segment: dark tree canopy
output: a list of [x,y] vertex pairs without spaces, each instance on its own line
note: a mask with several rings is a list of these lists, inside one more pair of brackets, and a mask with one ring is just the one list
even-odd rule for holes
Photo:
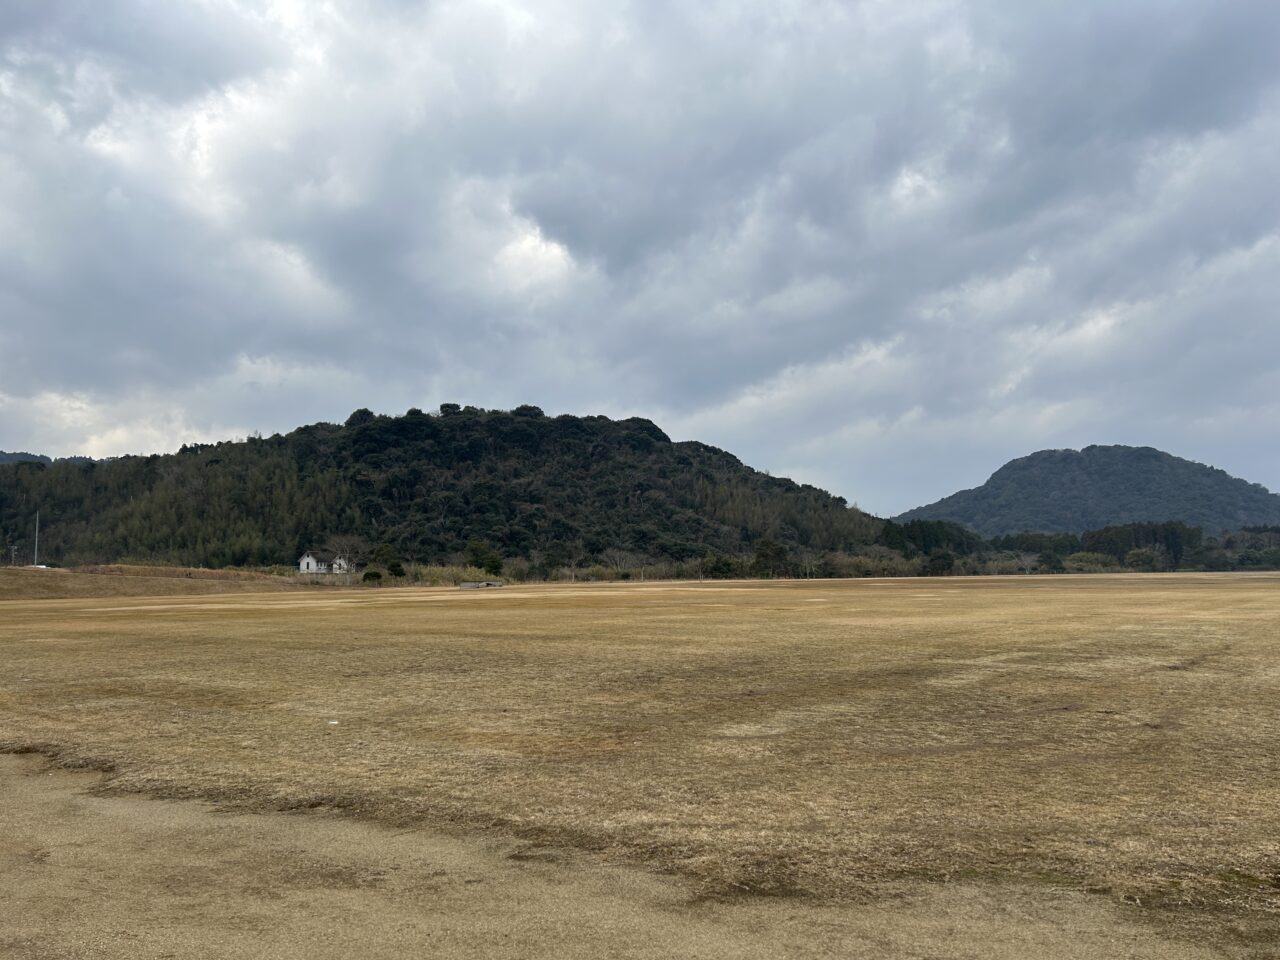
[[1110,555],[1118,561],[1125,561],[1129,554],[1135,550],[1156,548],[1166,557],[1173,568],[1180,566],[1186,553],[1200,550],[1202,542],[1201,529],[1189,527],[1181,522],[1160,523],[1138,523],[1109,527],[1085,532],[1081,539],[1081,547],[1084,551]]
[[212,566],[294,563],[302,551],[334,541],[385,545],[381,561],[433,561],[460,556],[476,540],[493,556],[582,561],[612,548],[675,561],[712,553],[748,553],[765,538],[791,549],[844,550],[874,541],[882,523],[823,491],[755,471],[723,451],[695,442],[674,443],[649,420],[545,415],[530,405],[506,413],[444,403],[437,417],[413,410],[397,418],[357,409],[342,426],[318,422],[283,436],[187,446],[178,454],[86,462],[29,462],[0,466],[0,532],[15,539],[42,513],[41,553],[53,562],[155,561]]
[[1024,531],[1077,534],[1115,524],[1176,520],[1214,534],[1248,525],[1280,524],[1280,496],[1212,467],[1175,457],[1149,447],[1092,446],[1079,450],[1046,450],[1013,461],[998,469],[985,484],[902,514],[898,522],[920,519],[947,520],[964,525],[987,537],[1015,534]]

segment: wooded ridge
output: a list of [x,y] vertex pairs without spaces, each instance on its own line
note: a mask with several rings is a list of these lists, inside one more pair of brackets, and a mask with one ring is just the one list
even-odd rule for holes
[[41,512],[40,560],[58,564],[132,562],[210,567],[292,567],[303,552],[333,546],[398,578],[417,565],[452,564],[534,578],[637,575],[743,577],[1075,572],[1114,569],[1258,569],[1280,566],[1279,499],[1262,488],[1149,448],[1091,447],[1081,451],[1047,451],[1007,464],[986,485],[886,522],[825,491],[754,470],[723,450],[696,442],[674,442],[650,420],[547,415],[532,405],[504,411],[445,404],[433,415],[414,409],[396,418],[358,409],[344,424],[316,423],[279,436],[184,446],[178,453],[100,460],[6,453],[0,465],[0,535],[5,558],[31,562],[36,510]]
[[41,556],[62,563],[134,559],[206,566],[293,564],[302,551],[343,533],[393,545],[401,556],[427,561],[454,555],[478,539],[505,556],[541,556],[550,564],[572,563],[613,549],[678,560],[714,551],[736,554],[765,539],[821,550],[846,550],[874,541],[883,523],[827,492],[754,470],[723,450],[695,442],[675,443],[651,421],[635,418],[617,421],[601,416],[547,416],[537,407],[523,406],[508,412],[445,404],[432,416],[415,409],[395,418],[358,409],[343,425],[317,423],[273,437],[185,446],[175,455],[129,456],[105,461],[25,461],[0,466],[0,526],[11,538],[31,528],[37,508],[42,511]]
[[1080,450],[1045,450],[1009,462],[996,471],[983,485],[903,513],[897,520],[935,519],[959,523],[989,538],[1026,531],[1079,533],[1111,525],[1176,520],[1215,534],[1247,527],[1280,524],[1280,498],[1263,487],[1231,476],[1223,470],[1170,455],[1150,447],[1090,446]]

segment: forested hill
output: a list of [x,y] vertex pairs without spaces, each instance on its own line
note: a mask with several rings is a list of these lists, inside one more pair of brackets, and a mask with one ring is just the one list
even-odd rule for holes
[[696,442],[674,443],[649,420],[545,415],[534,406],[503,413],[447,404],[431,416],[415,409],[397,418],[357,410],[344,425],[320,423],[268,438],[185,447],[179,453],[88,462],[24,462],[0,466],[0,535],[15,544],[27,541],[37,508],[41,513],[41,557],[59,563],[131,559],[212,566],[287,563],[338,534],[391,544],[404,558],[431,561],[455,554],[477,539],[508,556],[540,556],[553,563],[576,562],[614,548],[672,560],[714,551],[740,552],[765,539],[822,549],[845,549],[873,541],[883,524],[824,491],[754,471],[724,451]]
[[904,513],[897,520],[938,519],[960,523],[988,537],[1027,531],[1080,533],[1086,530],[1133,522],[1174,520],[1215,533],[1251,526],[1280,524],[1280,498],[1260,485],[1238,479],[1216,468],[1176,457],[1149,447],[1092,446],[1079,450],[1045,450],[1010,462],[995,472],[985,484]]
[[[0,451],[0,465],[13,463],[30,462],[49,464],[55,462],[54,458],[48,456],[22,452],[12,452]],[[72,456],[65,458],[59,458],[59,463],[63,460],[70,462],[83,463],[90,462],[91,458],[80,456]]]
[[21,462],[36,462],[48,464],[52,459],[46,456],[32,454],[24,452],[8,452],[0,450],[0,465]]

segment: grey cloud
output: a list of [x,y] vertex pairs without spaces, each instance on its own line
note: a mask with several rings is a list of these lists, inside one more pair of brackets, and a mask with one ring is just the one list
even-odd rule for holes
[[147,0],[106,4],[91,0],[17,0],[0,12],[0,32],[10,55],[30,58],[46,69],[49,79],[62,79],[56,70],[95,62],[110,73],[113,84],[125,95],[181,100],[281,61],[262,17],[238,13],[234,6]]
[[1074,153],[1102,141],[1138,144],[1148,135],[1190,135],[1244,120],[1259,106],[1261,94],[1275,81],[1274,41],[1280,29],[1280,11],[1271,5],[1236,0],[1215,4],[1172,0],[1103,6],[985,4],[974,18],[977,33],[996,42],[1008,67],[1005,82],[994,91],[1027,138]]
[[1279,197],[1272,183],[1280,152],[1280,11],[1262,3],[1189,0],[1074,6],[948,0],[924,4],[424,4],[381,0],[294,7],[252,2],[15,4],[0,14],[0,396],[0,447],[109,452],[175,443],[179,434],[279,429],[367,405],[392,411],[449,401],[642,415],[890,514],[981,480],[1003,460],[1045,446],[1151,441],[1280,486],[1274,415]]

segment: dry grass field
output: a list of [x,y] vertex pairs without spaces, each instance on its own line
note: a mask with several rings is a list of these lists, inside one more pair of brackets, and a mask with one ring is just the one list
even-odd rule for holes
[[[374,824],[462,843],[507,844],[504,863],[539,869],[563,860],[570,889],[593,870],[636,870],[681,892],[642,923],[719,922],[723,936],[792,931],[785,954],[861,956],[1280,956],[1280,577],[1266,574],[538,586],[484,592],[437,589],[0,601],[0,748],[100,771],[89,785],[103,804],[137,796],[202,800],[234,812],[309,811],[287,824]],[[889,910],[897,926],[864,955],[850,926]],[[1031,947],[1017,937],[1061,923],[1054,946]],[[31,821],[14,833],[32,837],[55,828]],[[35,919],[12,944],[40,942]]]
[[72,569],[43,569],[19,567],[0,567],[0,600],[64,599],[82,597],[102,597],[188,595],[306,589],[306,585],[300,579],[250,572],[173,567],[117,565],[99,565]]

